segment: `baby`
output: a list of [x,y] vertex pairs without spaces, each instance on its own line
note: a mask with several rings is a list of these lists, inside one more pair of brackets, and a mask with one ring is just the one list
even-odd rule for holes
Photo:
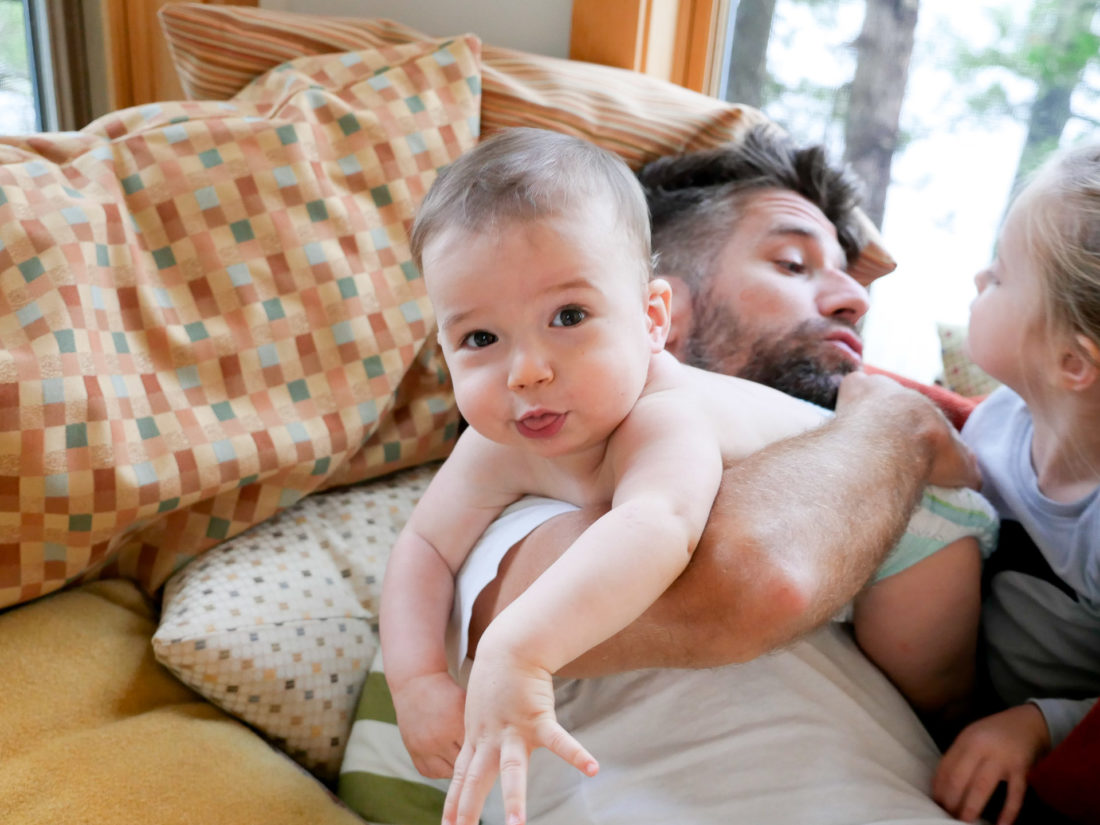
[[[550,132],[517,128],[485,141],[442,174],[425,199],[413,230],[413,247],[439,321],[439,336],[460,409],[469,426],[423,496],[394,548],[384,582],[382,632],[385,667],[404,739],[421,773],[453,776],[444,820],[474,823],[499,768],[508,821],[523,821],[527,755],[542,745],[591,775],[598,769],[595,759],[555,721],[551,674],[640,615],[682,571],[702,532],[721,477],[722,453],[716,418],[707,414],[708,380],[662,351],[670,321],[670,288],[652,273],[647,209],[640,185],[621,159],[586,142]],[[575,503],[610,507],[527,592],[496,619],[480,641],[465,694],[448,674],[443,637],[452,601],[454,576],[476,540],[505,507],[528,493]],[[802,429],[818,421],[808,407],[802,419]]]

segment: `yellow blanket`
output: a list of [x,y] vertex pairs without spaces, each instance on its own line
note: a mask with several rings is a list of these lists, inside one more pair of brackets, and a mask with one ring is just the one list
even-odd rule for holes
[[0,614],[0,807],[5,825],[55,825],[59,823],[190,825],[362,825],[362,821],[346,809],[319,783],[249,730],[190,691],[155,662],[149,641],[155,629],[154,609],[132,583],[117,580],[92,583]]

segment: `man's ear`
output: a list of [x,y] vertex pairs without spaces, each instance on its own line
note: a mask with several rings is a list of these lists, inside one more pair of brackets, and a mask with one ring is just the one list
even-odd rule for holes
[[1086,336],[1078,333],[1072,339],[1061,353],[1059,361],[1059,376],[1061,385],[1072,391],[1084,390],[1097,383],[1100,378],[1100,346]]
[[672,291],[668,282],[660,278],[654,278],[647,283],[647,299],[646,314],[651,348],[652,352],[658,352],[664,348],[669,332],[671,321],[671,313]]
[[671,325],[664,347],[672,354],[678,358],[682,357],[682,350],[691,330],[693,321],[693,306],[690,289],[685,281],[677,276],[666,276],[662,279],[667,282],[671,289],[671,313],[670,317]]

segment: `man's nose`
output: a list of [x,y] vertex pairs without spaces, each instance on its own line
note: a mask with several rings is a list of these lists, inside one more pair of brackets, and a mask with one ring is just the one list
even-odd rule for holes
[[516,350],[511,360],[508,377],[508,388],[514,391],[526,389],[549,382],[553,377],[553,371],[547,358],[537,347],[527,346]]
[[819,283],[818,304],[820,314],[825,317],[842,319],[849,323],[854,324],[864,316],[869,308],[869,295],[868,290],[843,270],[831,268],[824,272]]

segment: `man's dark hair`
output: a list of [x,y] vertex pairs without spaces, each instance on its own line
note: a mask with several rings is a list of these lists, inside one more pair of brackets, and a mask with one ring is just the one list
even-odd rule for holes
[[741,141],[714,149],[661,158],[646,165],[637,173],[645,191],[651,215],[653,249],[658,253],[657,272],[684,278],[694,295],[704,288],[712,273],[714,261],[724,245],[743,208],[747,196],[763,189],[779,188],[794,191],[818,207],[837,230],[838,240],[850,263],[855,260],[866,239],[855,212],[860,202],[860,182],[848,168],[831,166],[822,146],[799,147],[784,133],[772,125],[760,125],[750,130]]

